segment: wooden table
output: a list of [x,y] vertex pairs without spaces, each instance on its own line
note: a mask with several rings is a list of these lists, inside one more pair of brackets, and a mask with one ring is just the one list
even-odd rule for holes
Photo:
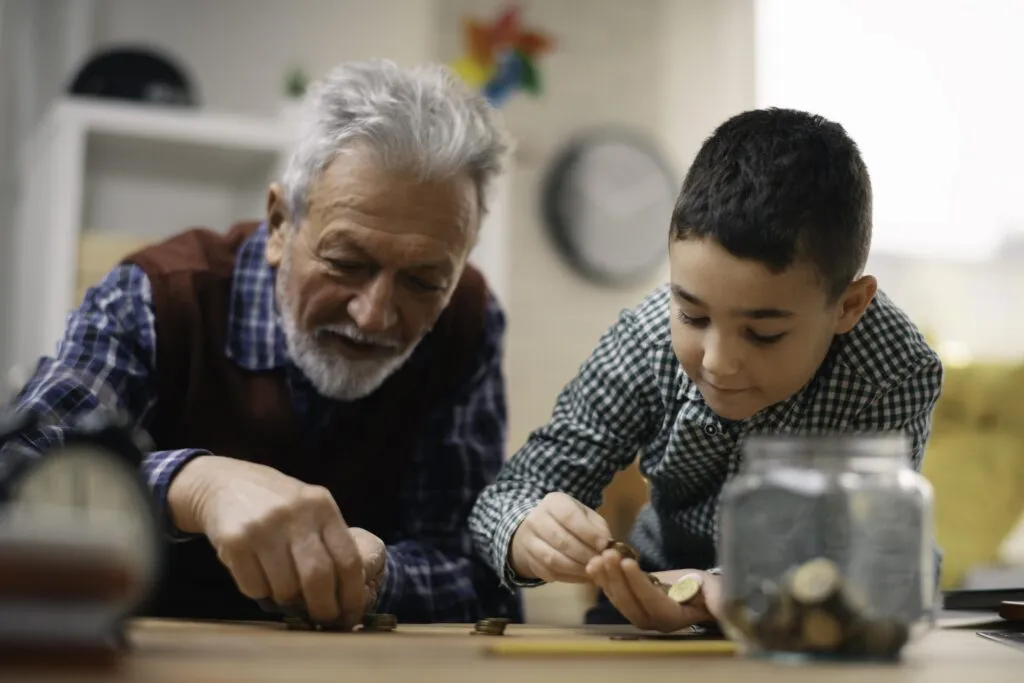
[[[134,622],[131,631],[132,649],[115,671],[89,676],[80,671],[54,672],[0,669],[0,681],[163,681],[179,683],[288,681],[371,682],[522,683],[535,678],[572,682],[696,681],[703,683],[753,681],[812,681],[993,683],[1024,680],[1024,651],[980,638],[973,627],[947,623],[907,648],[902,662],[896,664],[798,665],[748,659],[741,656],[691,656],[673,655],[514,657],[488,655],[486,649],[498,638],[469,635],[470,627],[460,625],[400,626],[393,633],[324,633],[287,631],[275,624],[236,624],[157,620]],[[511,624],[503,639],[608,641],[610,633],[630,633],[626,628],[563,628]]]

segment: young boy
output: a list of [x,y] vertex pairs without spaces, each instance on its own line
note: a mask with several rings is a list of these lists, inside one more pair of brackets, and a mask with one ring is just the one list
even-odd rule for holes
[[[551,581],[594,582],[604,593],[587,621],[627,620],[640,628],[670,631],[718,617],[722,589],[715,565],[716,507],[723,484],[739,470],[743,436],[757,432],[902,430],[913,439],[913,466],[920,468],[942,379],[941,362],[906,315],[862,272],[870,245],[872,200],[868,173],[856,145],[840,125],[800,111],[776,109],[745,112],[723,123],[703,145],[686,176],[671,220],[669,253],[671,282],[619,318],[559,397],[549,424],[538,429],[479,498],[469,523],[479,549],[509,585],[529,586]],[[641,556],[638,563],[606,548],[611,534],[595,509],[615,472],[628,466],[639,455],[639,469],[649,483],[650,501],[640,512],[629,540]],[[645,572],[657,572],[662,581],[707,568],[702,599],[682,608],[651,583]]]

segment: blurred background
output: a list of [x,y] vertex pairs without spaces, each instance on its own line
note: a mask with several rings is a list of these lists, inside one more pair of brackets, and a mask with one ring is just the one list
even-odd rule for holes
[[[556,395],[616,316],[665,280],[664,242],[670,204],[656,190],[667,179],[674,193],[700,143],[723,119],[748,108],[775,105],[807,109],[841,122],[861,146],[875,185],[875,236],[869,270],[922,327],[947,361],[947,377],[924,470],[936,487],[938,534],[946,554],[943,587],[1024,586],[1024,400],[1024,314],[1024,135],[1020,131],[1024,101],[1024,1],[1002,0],[537,0],[520,5],[518,31],[542,37],[496,99],[519,148],[494,200],[482,243],[474,255],[507,309],[507,361],[511,453],[548,417]],[[293,127],[295,98],[307,82],[344,60],[386,57],[408,65],[437,59],[453,64],[478,88],[495,86],[474,60],[465,22],[493,26],[511,6],[491,0],[0,0],[0,370],[0,399],[24,382],[39,354],[52,352],[68,310],[125,252],[195,224],[225,229],[232,221],[260,217],[266,183],[279,169]],[[158,52],[187,78],[186,102],[173,92],[148,92],[149,104],[81,97],[73,85],[91,58],[124,46]],[[576,624],[592,596],[582,586],[552,586],[528,592],[529,620]],[[623,530],[646,495],[642,479],[628,470],[610,486],[602,513]],[[610,207],[584,195],[617,167],[641,179]],[[590,162],[567,174],[553,171],[563,152],[592,130]],[[562,209],[545,213],[545,197]]]

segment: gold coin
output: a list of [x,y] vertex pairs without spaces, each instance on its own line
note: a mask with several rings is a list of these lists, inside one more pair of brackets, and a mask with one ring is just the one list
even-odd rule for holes
[[639,557],[636,551],[626,543],[612,539],[605,548],[608,549],[614,550],[620,554],[625,559],[631,559],[635,561],[639,561]]
[[699,576],[688,575],[669,586],[668,595],[671,599],[680,604],[685,604],[694,598],[700,591],[702,587],[702,581]]

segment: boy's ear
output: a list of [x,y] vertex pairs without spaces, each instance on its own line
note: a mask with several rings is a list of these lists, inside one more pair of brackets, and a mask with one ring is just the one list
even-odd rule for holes
[[852,282],[840,298],[838,304],[835,334],[844,334],[850,332],[859,321],[872,301],[877,291],[877,281],[873,276],[865,275]]

